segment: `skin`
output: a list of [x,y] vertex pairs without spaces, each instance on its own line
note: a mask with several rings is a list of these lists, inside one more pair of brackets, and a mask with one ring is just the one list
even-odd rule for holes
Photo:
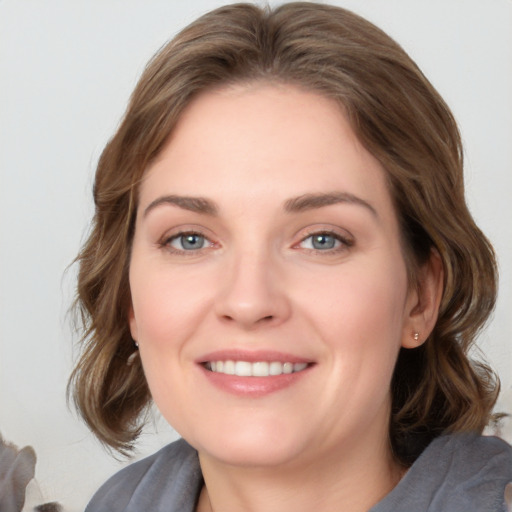
[[[257,83],[205,92],[186,108],[168,144],[146,172],[140,191],[130,270],[131,304],[130,325],[133,338],[139,343],[141,358],[152,396],[167,421],[198,451],[206,486],[199,499],[198,510],[297,511],[346,509],[355,512],[369,509],[395,486],[402,472],[391,456],[387,433],[390,414],[390,381],[400,346],[415,347],[427,337],[435,322],[440,293],[441,272],[435,258],[423,269],[419,288],[408,285],[398,223],[381,165],[358,141],[340,107],[330,99],[297,88]],[[249,392],[234,393],[213,385],[202,363],[208,353],[234,349],[243,354],[273,350],[308,361],[308,369],[284,388],[260,394]],[[298,201],[306,194],[324,198],[319,201]],[[182,232],[196,234],[185,248]],[[201,197],[209,202],[192,202],[178,198]],[[313,243],[313,233],[325,244]]]

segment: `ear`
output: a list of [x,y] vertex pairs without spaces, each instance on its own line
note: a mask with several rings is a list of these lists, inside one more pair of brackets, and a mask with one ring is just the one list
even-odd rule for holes
[[437,250],[433,249],[428,260],[419,270],[415,286],[410,289],[405,312],[406,316],[402,334],[402,347],[407,348],[415,348],[424,343],[432,331],[436,323],[443,291],[444,271],[442,260]]
[[134,305],[130,304],[128,315],[129,325],[132,339],[136,342],[138,342],[138,334],[137,323],[135,317],[133,306]]

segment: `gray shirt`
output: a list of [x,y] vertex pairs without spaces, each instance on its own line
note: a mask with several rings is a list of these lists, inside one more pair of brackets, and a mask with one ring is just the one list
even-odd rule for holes
[[[386,497],[373,507],[369,512],[507,512],[504,496],[506,484],[512,481],[512,447],[498,438],[479,436],[475,434],[454,434],[439,437],[431,443],[416,461],[401,481]],[[89,503],[86,512],[194,512],[198,496],[203,483],[197,452],[182,439],[165,447],[154,455],[135,463],[120,471],[104,484]]]

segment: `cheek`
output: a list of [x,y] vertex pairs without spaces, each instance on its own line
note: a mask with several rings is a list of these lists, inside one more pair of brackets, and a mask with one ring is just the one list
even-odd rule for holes
[[181,401],[186,395],[191,383],[187,381],[191,376],[180,371],[186,358],[188,343],[193,337],[194,330],[198,323],[200,304],[205,301],[197,296],[191,283],[175,276],[170,277],[164,272],[153,270],[139,273],[137,267],[133,267],[130,274],[133,310],[133,323],[136,328],[141,358],[145,375],[154,401],[166,419],[174,426],[176,420],[174,411],[179,410],[182,405]]
[[333,273],[330,278],[325,280],[326,286],[321,294],[304,293],[303,309],[310,317],[332,350],[337,354],[343,365],[350,364],[364,367],[364,371],[390,371],[394,364],[401,342],[407,290],[405,267],[389,265],[385,271],[372,270],[372,266],[368,264],[356,269],[347,267],[337,275]]
[[155,268],[151,271],[138,272],[135,265],[130,272],[130,284],[132,297],[133,317],[132,323],[135,327],[141,344],[160,345],[162,349],[166,346],[172,346],[174,341],[186,338],[196,324],[207,300],[205,292],[208,288],[202,283],[196,281],[193,273],[185,276],[176,272],[162,272]]

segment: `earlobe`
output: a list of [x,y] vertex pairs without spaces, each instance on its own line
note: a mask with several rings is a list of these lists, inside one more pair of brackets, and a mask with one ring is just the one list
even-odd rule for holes
[[442,260],[437,250],[433,249],[427,263],[420,268],[416,286],[411,292],[408,302],[408,317],[404,325],[404,329],[402,335],[402,346],[405,348],[415,348],[424,343],[434,328],[437,321],[443,290],[444,272]]

